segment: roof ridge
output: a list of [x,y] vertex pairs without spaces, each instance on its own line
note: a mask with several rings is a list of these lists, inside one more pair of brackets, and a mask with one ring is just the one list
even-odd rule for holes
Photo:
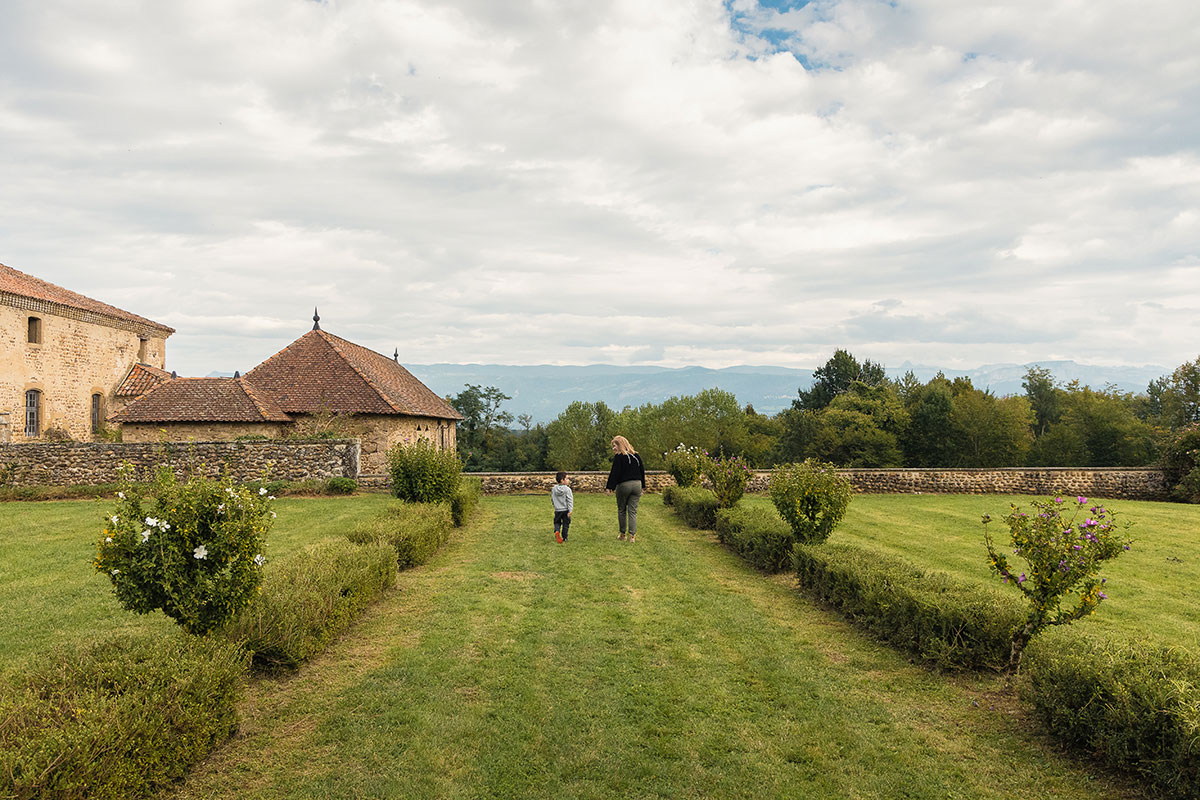
[[234,379],[242,390],[254,405],[263,417],[267,417],[272,413],[276,411],[290,417],[278,407],[277,403],[272,402],[276,409],[270,409],[260,394],[258,387],[256,387],[243,376]]
[[322,330],[316,330],[329,346],[359,377],[363,379],[372,390],[397,413],[411,413],[411,409],[399,406],[391,396],[380,387],[343,353],[333,342],[329,341],[330,337],[340,342],[354,346],[385,359],[387,357]]

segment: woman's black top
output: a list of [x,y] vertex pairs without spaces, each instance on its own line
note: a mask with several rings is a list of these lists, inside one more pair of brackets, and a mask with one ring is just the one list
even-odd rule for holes
[[646,485],[644,468],[639,456],[635,454],[615,454],[612,460],[612,465],[606,487],[609,491],[614,489],[621,483],[632,480],[639,480],[644,490]]

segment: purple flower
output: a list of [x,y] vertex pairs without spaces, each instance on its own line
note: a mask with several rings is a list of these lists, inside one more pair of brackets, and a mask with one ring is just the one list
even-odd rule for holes
[[1098,596],[1101,600],[1106,599],[1107,599],[1107,595],[1106,594],[1102,592],[1097,592]]
[[1073,549],[1077,551],[1082,549],[1082,546],[1077,544],[1075,545],[1073,545]]
[[1077,499],[1078,502],[1081,506],[1086,504],[1088,499],[1082,496],[1078,496]]
[[1056,497],[1054,501],[1057,505],[1063,503],[1063,499],[1060,497]]
[[1026,576],[1023,572],[1018,579],[1019,584],[1024,582],[1027,580]]

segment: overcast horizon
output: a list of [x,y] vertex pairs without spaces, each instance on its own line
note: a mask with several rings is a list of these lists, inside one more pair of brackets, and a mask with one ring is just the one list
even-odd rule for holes
[[963,370],[989,364],[1071,360],[1082,364],[1175,366],[1200,356],[1200,3],[1032,0],[983,5],[939,0],[659,0],[501,4],[480,0],[216,0],[209,2],[9,0],[0,38],[0,263],[171,326],[167,366],[186,376],[251,368],[311,328],[314,305],[325,330],[409,364],[772,366],[813,369],[840,347],[891,367],[906,361]]

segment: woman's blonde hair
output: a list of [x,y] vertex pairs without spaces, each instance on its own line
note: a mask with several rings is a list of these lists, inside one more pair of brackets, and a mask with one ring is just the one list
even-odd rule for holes
[[617,446],[617,452],[620,454],[636,454],[636,451],[632,447],[627,439],[624,436],[618,435],[612,439],[612,443]]

